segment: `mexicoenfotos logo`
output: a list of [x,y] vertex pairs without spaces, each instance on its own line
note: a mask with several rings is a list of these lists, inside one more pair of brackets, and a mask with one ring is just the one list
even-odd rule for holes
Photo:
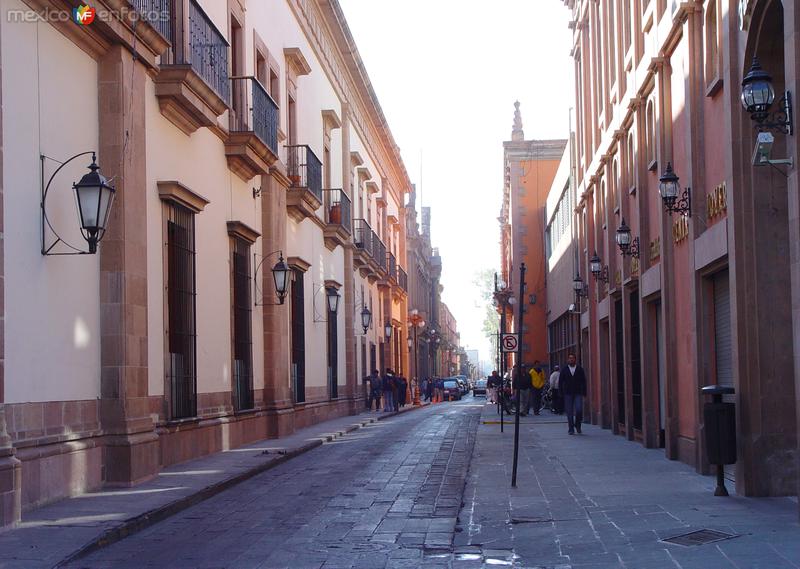
[[87,25],[91,24],[94,20],[96,16],[96,9],[85,4],[81,6],[73,9],[73,18],[76,23],[80,25]]

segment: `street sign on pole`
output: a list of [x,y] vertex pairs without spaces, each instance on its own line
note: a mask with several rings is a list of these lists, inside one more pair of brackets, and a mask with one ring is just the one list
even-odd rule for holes
[[518,351],[519,339],[519,334],[515,333],[506,333],[502,334],[501,343],[501,348],[502,352],[507,353],[513,353]]

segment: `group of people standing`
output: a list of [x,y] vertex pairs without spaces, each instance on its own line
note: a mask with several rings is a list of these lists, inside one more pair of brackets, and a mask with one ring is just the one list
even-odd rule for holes
[[[583,400],[587,392],[587,380],[583,368],[578,364],[575,354],[569,353],[567,365],[562,368],[555,364],[549,378],[545,377],[544,369],[538,360],[531,366],[522,366],[528,373],[516,374],[513,389],[519,389],[519,407],[520,415],[525,416],[532,410],[534,415],[539,415],[542,404],[542,395],[546,384],[549,384],[551,399],[551,410],[557,414],[566,413],[568,422],[568,433],[572,435],[576,433],[581,434],[581,426],[583,422]],[[487,380],[487,400],[492,403],[498,403],[503,386],[503,381],[496,369]]]
[[444,395],[444,379],[440,378],[433,378],[429,379],[425,378],[422,383],[422,393],[425,400],[434,403],[442,402]]
[[367,405],[367,410],[372,410],[374,401],[375,411],[381,411],[381,402],[383,402],[383,412],[398,411],[407,404],[407,398],[408,380],[404,377],[395,374],[392,369],[387,368],[385,374],[381,376],[379,370],[375,369],[364,380],[368,390]]

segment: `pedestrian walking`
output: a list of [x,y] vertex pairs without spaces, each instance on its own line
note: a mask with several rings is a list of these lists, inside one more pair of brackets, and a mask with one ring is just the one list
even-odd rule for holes
[[368,410],[372,411],[372,402],[375,401],[375,411],[380,411],[382,387],[382,381],[378,370],[375,368],[367,379],[368,381],[369,396],[367,406]]
[[387,368],[386,372],[382,379],[382,388],[384,404],[383,412],[389,412],[394,410],[393,393],[393,379],[391,375],[391,371]]
[[427,383],[426,397],[429,402],[433,402],[434,395],[435,391],[435,378],[428,378]]
[[427,378],[426,378],[422,380],[421,385],[421,389],[420,393],[423,400],[427,400],[428,398],[427,387],[428,389],[428,382]]
[[561,393],[559,387],[560,368],[558,364],[553,365],[553,371],[550,376],[549,381],[551,391],[552,407],[553,413],[558,414],[563,413],[563,403]]
[[545,383],[545,375],[540,363],[537,359],[529,372],[531,383],[531,406],[533,409],[534,415],[539,415],[542,401],[542,393]]
[[487,390],[489,402],[493,404],[498,402],[498,391],[502,384],[502,381],[499,375],[497,370],[494,370],[487,380]]
[[441,378],[436,378],[435,389],[435,402],[438,403],[442,402],[443,400],[444,380]]
[[516,402],[519,406],[519,411],[521,416],[526,416],[530,402],[531,382],[531,378],[529,374],[525,372],[523,366],[519,365],[514,369],[513,389],[519,393],[519,401]]
[[398,391],[399,407],[403,408],[406,404],[408,383],[406,378],[402,376],[398,376]]
[[583,399],[586,395],[587,391],[587,380],[583,368],[577,364],[577,360],[575,354],[570,353],[568,356],[568,365],[560,372],[559,385],[564,397],[565,409],[568,420],[568,433],[571,435],[576,433],[581,434],[581,426],[583,419]]
[[391,378],[392,404],[392,408],[396,413],[399,409],[399,377],[395,375],[394,371],[390,369],[387,369],[387,372]]

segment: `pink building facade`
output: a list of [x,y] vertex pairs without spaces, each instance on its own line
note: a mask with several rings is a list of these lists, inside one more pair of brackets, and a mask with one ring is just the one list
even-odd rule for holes
[[[798,160],[796,136],[775,130],[771,159],[792,159],[794,165],[753,163],[758,126],[741,104],[742,82],[756,55],[773,80],[776,112],[784,92],[798,93],[800,12],[795,3],[776,0],[713,0],[686,2],[667,0],[565,0],[572,13],[576,130],[573,152],[579,274],[588,286],[588,298],[581,301],[580,352],[591,377],[590,405],[592,421],[648,447],[663,447],[667,457],[691,464],[700,472],[711,472],[705,456],[702,386],[733,386],[737,417],[738,462],[728,470],[738,493],[750,496],[777,496],[798,494],[798,401],[800,386],[800,199],[796,167]],[[660,178],[670,165],[692,200],[688,211],[667,213],[659,191]],[[630,228],[633,245],[624,256],[615,239],[623,222]],[[602,269],[593,275],[589,263],[595,255]]]

